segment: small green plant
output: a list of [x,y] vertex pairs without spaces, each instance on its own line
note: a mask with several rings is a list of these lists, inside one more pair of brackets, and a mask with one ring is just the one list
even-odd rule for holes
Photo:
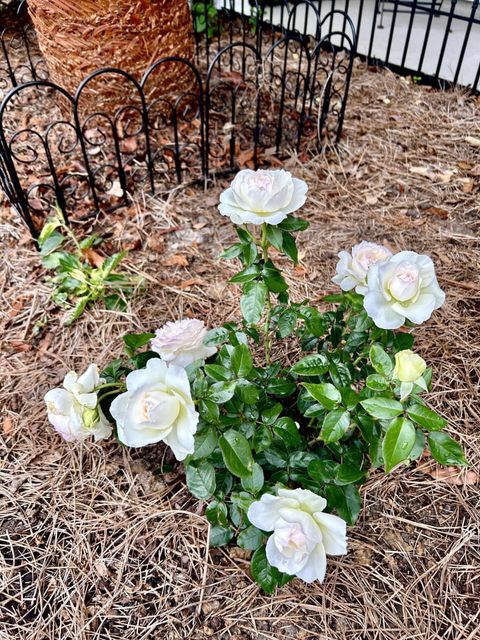
[[197,34],[202,34],[206,32],[208,38],[218,34],[220,30],[219,12],[211,0],[204,0],[206,1],[194,2],[192,6],[192,10],[194,25],[194,29]]
[[57,208],[55,215],[47,220],[38,239],[43,266],[56,273],[48,279],[53,288],[52,298],[61,308],[72,309],[64,324],[70,325],[80,317],[87,306],[102,299],[107,309],[117,309],[124,310],[126,306],[124,294],[129,293],[142,282],[141,278],[123,273],[116,273],[116,269],[126,254],[122,251],[105,259],[92,249],[103,242],[102,236],[91,235],[80,241],[65,220],[61,210]]

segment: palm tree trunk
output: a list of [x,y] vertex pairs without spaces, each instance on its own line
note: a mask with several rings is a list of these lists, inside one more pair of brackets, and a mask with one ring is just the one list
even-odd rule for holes
[[[159,58],[171,55],[177,55],[189,60],[193,60],[194,44],[191,14],[188,0],[28,0],[28,8],[37,33],[40,47],[49,69],[50,79],[73,94],[80,83],[90,72],[103,67],[118,67],[128,72],[139,80],[149,65]],[[172,65],[165,68],[159,91],[188,91],[193,79],[186,66]],[[102,99],[120,105],[125,103],[125,87],[117,86],[101,89],[108,93],[100,96],[97,90],[87,99],[95,108]]]

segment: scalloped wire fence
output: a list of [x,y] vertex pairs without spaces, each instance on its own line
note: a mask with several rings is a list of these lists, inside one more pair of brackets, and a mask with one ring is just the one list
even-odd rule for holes
[[[231,14],[229,25],[213,42],[200,37],[197,46],[197,64],[175,56],[159,60],[148,69],[140,81],[124,71],[111,68],[96,71],[84,79],[74,97],[61,87],[47,80],[35,80],[16,86],[7,94],[0,108],[0,178],[5,192],[35,238],[55,204],[59,205],[67,220],[72,216],[83,218],[129,204],[130,195],[141,189],[152,194],[159,194],[185,182],[206,182],[215,174],[232,171],[241,166],[278,165],[278,159],[294,150],[309,152],[338,141],[342,128],[356,43],[354,30],[346,14],[344,20],[350,26],[350,34],[328,31],[328,17],[318,23],[317,38],[300,36],[294,32],[275,33],[263,28],[256,31],[243,19]],[[194,89],[182,93],[175,90],[156,98],[154,89],[162,80],[162,71],[170,64],[184,65],[192,76]],[[120,109],[102,105],[102,110],[92,109],[90,96],[113,82],[129,99]],[[331,44],[340,34],[344,46]],[[229,41],[244,34],[246,40]]]

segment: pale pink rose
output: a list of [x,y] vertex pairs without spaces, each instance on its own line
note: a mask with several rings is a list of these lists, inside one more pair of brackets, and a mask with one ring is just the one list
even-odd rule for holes
[[194,362],[205,359],[215,354],[218,349],[214,346],[205,346],[203,342],[207,334],[207,330],[203,322],[197,319],[185,319],[172,322],[168,322],[161,328],[156,331],[156,335],[151,342],[151,349],[155,352],[159,354],[161,359],[167,362],[178,366],[185,367]]

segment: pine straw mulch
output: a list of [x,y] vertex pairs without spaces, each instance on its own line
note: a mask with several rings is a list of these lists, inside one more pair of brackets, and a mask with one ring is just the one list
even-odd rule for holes
[[296,638],[300,640],[473,640],[479,636],[478,581],[480,576],[478,463],[480,459],[478,385],[480,370],[479,314],[480,310],[478,184],[480,153],[465,137],[480,137],[478,118],[479,99],[457,92],[441,93],[413,85],[389,72],[376,73],[357,63],[341,148],[303,164],[293,157],[286,165],[311,185],[305,213],[312,226],[301,238],[302,265],[288,274],[294,297],[312,296],[316,300],[329,289],[338,251],[363,239],[385,242],[397,250],[408,248],[430,254],[437,264],[440,282],[448,294],[445,306],[417,331],[418,349],[435,369],[432,405],[449,419],[449,431],[463,442],[472,465],[468,473],[448,475],[427,459],[386,476],[374,473],[362,491],[366,507],[357,526],[350,531],[349,555],[331,560],[325,585],[306,585],[295,580],[273,597],[263,596],[249,577],[246,553],[236,548],[207,551],[208,526],[201,516],[204,506],[188,496],[179,467],[161,474],[165,451],[161,445],[141,450],[125,450],[113,443],[76,447],[62,442],[48,426],[41,397],[71,368],[81,369],[93,360],[102,365],[121,351],[121,335],[128,330],[152,330],[170,317],[196,315],[212,325],[237,316],[237,293],[224,282],[234,268],[215,259],[222,244],[233,239],[232,225],[215,211],[222,182],[205,194],[185,188],[171,193],[166,201],[148,201],[99,221],[113,248],[130,245],[129,268],[147,274],[148,288],[130,301],[127,314],[92,309],[72,328],[60,328],[61,315],[53,309],[36,253],[6,208],[0,221],[3,246],[0,276],[2,335],[0,397],[3,413],[0,525],[1,563],[0,638],[16,640],[205,639],[266,640]]

